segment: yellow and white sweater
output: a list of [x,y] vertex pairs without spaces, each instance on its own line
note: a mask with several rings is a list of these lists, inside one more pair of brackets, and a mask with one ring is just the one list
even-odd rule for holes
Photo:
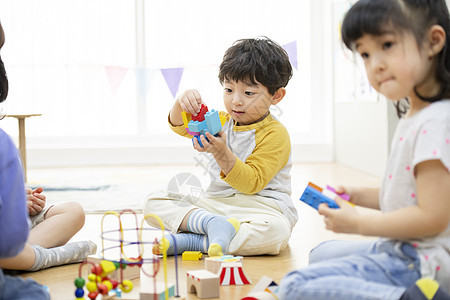
[[[228,113],[221,111],[220,116],[225,116],[226,120],[222,130],[226,133],[227,145],[237,158],[236,163],[226,177],[214,159],[210,160],[209,172],[211,181],[207,193],[212,197],[227,197],[237,193],[252,194],[270,198],[276,201],[281,211],[288,219],[292,229],[298,218],[297,212],[292,202],[291,196],[291,183],[290,170],[292,166],[290,137],[285,127],[274,117],[270,114],[260,122],[248,125],[238,126]],[[173,131],[182,136],[193,138],[186,131],[183,125],[179,126],[173,126],[169,124]]]

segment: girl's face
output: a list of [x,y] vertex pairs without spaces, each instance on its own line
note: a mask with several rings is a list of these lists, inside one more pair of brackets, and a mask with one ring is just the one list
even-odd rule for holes
[[372,86],[380,93],[389,99],[394,100],[399,100],[407,97],[411,100],[417,99],[414,89],[414,86],[420,94],[425,96],[430,93],[430,86],[433,86],[434,76],[430,76],[432,69],[432,61],[424,50],[419,49],[416,40],[411,33],[399,34],[392,31],[388,31],[383,34],[378,36],[366,34],[355,42],[356,50],[363,59],[368,79]]

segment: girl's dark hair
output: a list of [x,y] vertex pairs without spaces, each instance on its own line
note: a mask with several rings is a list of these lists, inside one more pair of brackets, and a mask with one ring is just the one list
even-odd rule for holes
[[[5,69],[4,64],[0,56],[0,103],[4,101],[6,98],[8,94],[8,90],[9,88],[8,84],[8,80]],[[5,37],[3,29],[0,22],[0,47],[1,49],[5,41]]]
[[[445,44],[442,50],[437,57],[436,79],[440,83],[441,89],[437,95],[430,97],[426,97],[421,95],[415,90],[418,97],[424,101],[432,102],[450,97],[450,48],[449,44],[450,32],[450,19],[448,9],[445,0],[360,0],[353,5],[347,13],[344,18],[341,31],[342,35],[342,39],[346,47],[353,51],[355,42],[365,34],[375,35],[376,36],[385,33],[386,29],[394,29],[400,33],[411,32],[414,36],[419,47],[424,40],[429,29],[433,25],[439,25],[444,29],[446,36]],[[400,116],[405,113],[406,109],[401,107],[400,101],[396,102],[397,114]]]
[[219,71],[219,78],[221,85],[225,80],[240,81],[253,84],[258,82],[266,87],[272,96],[278,89],[287,85],[292,75],[292,69],[287,52],[277,43],[265,37],[254,39],[242,39],[235,42],[225,53]]

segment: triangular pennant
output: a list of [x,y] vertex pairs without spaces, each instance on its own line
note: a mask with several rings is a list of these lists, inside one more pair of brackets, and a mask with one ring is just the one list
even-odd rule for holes
[[282,46],[286,50],[287,54],[288,52],[289,60],[294,68],[297,70],[298,70],[297,50],[297,41],[294,41],[292,42]]
[[129,69],[125,68],[116,66],[105,66],[105,70],[113,93],[114,95],[118,90],[125,76]]
[[138,95],[139,95],[141,99],[145,100],[151,83],[155,74],[155,73],[151,71],[152,70],[145,68],[139,67],[134,70],[135,72],[137,89]]
[[178,91],[179,86],[184,69],[185,68],[169,68],[167,69],[161,69],[161,71],[172,94],[174,98],[175,97]]

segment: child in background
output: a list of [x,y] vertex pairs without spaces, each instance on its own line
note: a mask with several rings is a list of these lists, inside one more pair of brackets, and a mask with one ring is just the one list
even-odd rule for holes
[[[10,257],[16,255],[21,252],[24,247],[28,237],[29,229],[27,212],[25,200],[25,190],[21,164],[17,150],[11,140],[4,131],[0,128],[0,258]],[[0,267],[0,299],[32,299],[43,300],[50,299],[48,292],[40,285],[31,279],[23,280],[22,278],[5,275]],[[0,103],[6,99],[8,92],[8,82],[3,62],[0,57]],[[0,25],[0,48],[2,48],[5,40],[2,26]]]
[[27,244],[22,252],[18,255],[14,257],[5,259],[0,259],[0,267],[7,269],[34,271],[65,264],[81,262],[86,259],[88,255],[95,253],[97,248],[95,243],[91,241],[82,241],[67,243],[84,225],[85,215],[83,208],[79,203],[73,202],[68,202],[45,207],[46,201],[46,196],[42,193],[43,189],[39,187],[33,190],[27,187],[26,191],[28,210],[31,223],[31,228]]
[[[278,44],[267,38],[239,40],[227,50],[220,66],[219,79],[224,88],[223,97],[227,112],[218,113],[227,120],[217,137],[208,133],[200,138],[203,147],[194,139],[194,147],[197,151],[213,155],[209,167],[211,182],[206,194],[199,198],[186,201],[185,195],[169,192],[151,194],[144,207],[145,214],[153,213],[159,216],[168,230],[174,231],[178,254],[188,250],[202,251],[210,256],[221,256],[225,254],[248,255],[277,254],[287,246],[293,227],[297,220],[297,214],[290,197],[291,144],[287,130],[269,111],[270,106],[278,104],[286,94],[285,87],[293,74],[287,53]],[[196,116],[204,102],[197,90],[188,90],[177,99],[169,114],[169,123],[172,130],[182,136],[193,138],[185,130],[181,114],[183,110]],[[168,255],[174,253],[172,235],[167,235],[162,246],[167,248]],[[148,220],[151,226],[160,227],[157,223]]]
[[449,299],[450,287],[450,99],[450,47],[449,43],[450,25],[449,14],[444,0],[361,0],[355,3],[345,16],[342,26],[342,39],[346,46],[362,56],[369,81],[376,90],[391,100],[407,99],[406,109],[397,105],[398,113],[402,116],[393,139],[391,151],[381,190],[356,188],[338,188],[337,193],[345,192],[351,195],[350,201],[357,205],[382,210],[382,215],[364,215],[340,198],[335,199],[341,209],[332,209],[321,203],[319,209],[327,229],[341,233],[352,233],[382,237],[375,242],[370,241],[326,242],[312,250],[308,267],[288,273],[280,283],[280,298],[287,299]]

